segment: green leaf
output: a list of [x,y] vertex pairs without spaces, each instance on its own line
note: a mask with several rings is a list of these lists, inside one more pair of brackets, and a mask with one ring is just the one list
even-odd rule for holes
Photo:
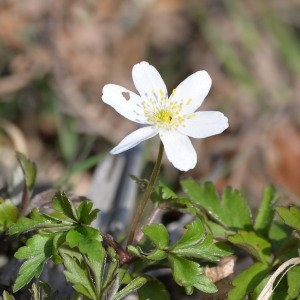
[[209,278],[203,275],[203,270],[198,263],[189,260],[181,257],[175,256],[170,254],[168,257],[172,270],[172,272],[175,282],[179,285],[185,287],[187,294],[191,294],[193,291],[193,287],[206,293],[213,293],[217,291],[216,287]]
[[288,295],[293,299],[300,296],[300,279],[299,281],[300,275],[300,266],[294,266],[293,268],[289,270],[287,275],[288,287]]
[[243,229],[248,230],[252,229],[252,222],[249,208],[245,200],[240,192],[232,189],[228,187],[224,191],[222,195],[222,201],[220,201],[218,196],[212,183],[206,183],[202,185],[195,181],[190,179],[186,179],[180,182],[185,192],[189,197],[194,205],[199,206],[205,210],[212,218],[216,220],[221,224],[232,230],[236,230]]
[[232,253],[225,244],[219,243],[214,243],[213,240],[213,236],[211,235],[207,235],[201,242],[195,245],[184,248],[179,248],[175,247],[170,250],[173,254],[175,254],[179,256],[183,256],[191,258],[191,257],[203,259],[213,261],[219,261],[220,257],[231,255]]
[[65,253],[61,253],[63,257],[64,265],[66,269],[64,273],[68,281],[72,284],[74,289],[78,292],[82,294],[91,299],[96,300],[98,299],[97,296],[95,287],[91,277],[86,266],[82,263],[75,257],[73,257]]
[[93,207],[93,203],[90,201],[86,201],[88,200],[84,201],[78,206],[77,211],[77,215],[80,223],[86,225],[90,225],[97,217],[97,215],[99,211],[99,209],[92,209]]
[[36,210],[38,209],[34,209],[31,214],[29,219],[24,217],[19,219],[18,219],[17,223],[14,224],[10,226],[9,230],[9,234],[11,235],[15,234],[22,233],[39,229],[48,229],[69,226],[74,224],[68,221],[55,218],[49,215],[41,214]]
[[17,207],[9,200],[4,200],[4,199],[0,197],[0,229],[1,231],[5,228],[16,222],[18,218],[18,214],[19,214]]
[[165,226],[161,224],[153,224],[149,225],[143,226],[142,230],[147,237],[160,249],[164,249],[168,247],[169,243],[169,237],[168,232]]
[[234,288],[230,290],[228,296],[228,300],[231,300],[244,299],[246,295],[254,290],[269,272],[269,266],[260,262],[257,262],[252,265],[244,271],[235,277],[232,283]]
[[28,159],[25,155],[19,152],[17,152],[17,158],[19,162],[23,172],[25,179],[25,183],[30,194],[32,192],[34,185],[36,177],[37,170],[36,168],[36,164]]
[[277,212],[287,225],[288,225],[294,228],[299,231],[300,231],[300,210],[298,207],[294,206],[292,206],[289,208],[281,206],[280,206],[276,208],[276,210]]
[[178,197],[178,195],[172,190],[167,186],[160,181],[156,189],[157,193],[159,194],[161,199],[165,200],[170,199],[177,199]]
[[282,255],[286,256],[290,251],[295,251],[297,247],[292,246],[291,244],[295,239],[295,238],[292,233],[293,229],[287,225],[280,219],[272,222],[269,232],[269,239],[271,242],[273,251],[276,257]]
[[139,300],[146,300],[150,299],[161,300],[170,300],[170,296],[165,287],[161,282],[149,276],[148,280],[138,291]]
[[58,191],[53,198],[52,203],[53,208],[58,211],[62,213],[66,216],[74,221],[78,222],[78,219],[75,208],[72,203],[69,199],[65,192]]
[[117,293],[116,293],[112,299],[114,300],[118,300],[121,299],[127,295],[138,289],[144,285],[147,281],[149,279],[145,276],[140,276],[136,278],[135,278],[129,283],[121,290]]
[[200,219],[196,218],[191,224],[186,225],[186,231],[182,237],[174,244],[172,248],[174,249],[185,248],[193,246],[197,244],[202,240],[204,239],[204,235],[205,231],[204,227]]
[[14,293],[19,290],[28,283],[35,277],[38,278],[42,271],[43,267],[45,263],[52,255],[52,241],[53,235],[44,235],[38,234],[27,240],[26,245],[18,249],[14,256],[19,259],[29,259],[23,263],[19,271],[19,275],[15,282],[13,289]]
[[228,237],[228,240],[236,246],[244,250],[250,254],[255,260],[260,261],[264,263],[269,263],[270,261],[271,248],[271,244],[265,239],[257,235],[253,232],[240,231],[240,232],[234,235]]
[[158,249],[155,250],[146,256],[147,259],[152,260],[162,260],[166,258],[167,256],[166,252],[162,250]]
[[5,290],[4,289],[2,296],[3,294],[3,300],[15,300],[15,298]]
[[102,260],[101,254],[102,252],[102,246],[100,242],[102,241],[102,238],[98,230],[95,229],[91,227],[78,227],[69,231],[66,236],[66,240],[69,245],[71,248],[78,247],[81,253],[87,254],[90,257],[96,260],[97,261]]
[[255,220],[254,227],[255,231],[264,237],[268,237],[270,227],[272,223],[275,212],[274,206],[276,203],[278,198],[276,196],[275,189],[273,186],[269,186],[264,189],[262,202],[260,206],[259,211],[257,215]]

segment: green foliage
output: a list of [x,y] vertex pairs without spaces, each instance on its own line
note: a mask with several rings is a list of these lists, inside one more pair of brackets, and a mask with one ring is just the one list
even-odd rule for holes
[[[3,291],[2,297],[3,295],[3,300],[15,300],[15,298],[10,294],[6,291]],[[2,300],[1,296],[0,299]]]
[[37,278],[39,277],[43,269],[45,262],[52,256],[53,248],[53,234],[38,234],[40,235],[35,235],[31,238],[27,240],[26,246],[21,247],[15,254],[15,257],[19,259],[27,259],[27,261],[23,263],[19,271],[19,276],[15,282],[13,287],[13,291],[15,292],[21,289],[25,285],[31,281],[34,277]]
[[138,291],[139,300],[155,299],[156,300],[170,300],[170,297],[163,284],[159,281],[149,276],[148,275],[148,280]]
[[[54,212],[48,215],[39,213],[35,208],[29,218],[21,218],[9,228],[9,234],[18,234],[36,230],[39,232],[26,241],[26,245],[20,248],[15,254],[16,258],[26,260],[20,268],[19,275],[14,285],[14,291],[17,291],[32,280],[35,276],[37,278],[41,273],[44,265],[47,260],[53,257],[54,261],[61,262],[57,249],[66,242],[72,248],[77,247],[83,253],[99,259],[101,243],[99,242],[102,240],[99,232],[93,228],[87,226],[87,220],[92,221],[96,216],[98,210],[93,210],[91,205],[87,201],[83,201],[78,208],[74,206],[65,193],[57,192],[52,201]],[[84,220],[84,224],[80,223],[80,220]]]
[[33,189],[36,177],[37,170],[36,168],[36,164],[25,157],[25,155],[19,152],[17,152],[17,158],[22,169],[24,175],[25,183],[27,190],[30,195]]
[[287,274],[288,290],[288,294],[291,299],[296,299],[300,294],[300,279],[299,281],[300,275],[300,266],[298,265],[299,266],[295,266],[291,269],[289,271]]
[[233,287],[235,288],[231,289],[228,295],[228,300],[244,299],[246,295],[254,290],[257,285],[261,282],[268,273],[270,269],[269,270],[269,266],[263,263],[259,262],[257,262],[248,268],[237,276],[235,278],[232,283]]
[[19,212],[16,206],[9,200],[4,200],[4,199],[0,197],[0,231],[2,231],[12,224],[16,222],[17,218],[18,218]]
[[[214,243],[211,235],[206,233],[203,225],[200,219],[196,218],[191,224],[187,225],[187,229],[181,238],[175,244],[171,245],[167,229],[161,224],[154,224],[142,227],[144,233],[155,246],[155,249],[145,255],[145,258],[151,260],[163,260],[166,258],[170,267],[171,267],[173,276],[176,283],[185,288],[187,294],[191,294],[194,288],[198,289],[207,293],[212,293],[218,291],[210,279],[203,274],[203,269],[200,264],[194,261],[196,259],[204,259],[208,261],[217,261],[222,257],[230,255],[231,253],[228,249],[224,249],[224,245]],[[147,253],[144,249],[142,253]]]
[[254,232],[240,231],[240,232],[234,235],[229,236],[228,239],[233,244],[249,253],[256,261],[260,261],[264,263],[269,263],[271,258],[270,256],[271,252],[271,244],[265,239],[259,236],[255,233]]
[[288,226],[292,227],[298,231],[300,232],[300,209],[294,206],[293,206],[289,208],[285,207],[277,207],[276,209],[278,213],[283,220]]
[[[240,192],[227,187],[223,193],[220,201],[218,196],[212,183],[206,183],[202,185],[195,181],[188,179],[186,179],[181,182],[184,191],[189,197],[192,203],[196,206],[206,211],[211,218],[229,230],[241,230],[239,229],[250,230],[253,228],[250,211],[245,199]],[[237,212],[239,213],[232,213]]]
[[254,228],[256,232],[265,237],[268,237],[269,231],[270,228],[274,217],[275,211],[274,206],[276,203],[278,199],[276,196],[275,189],[273,186],[269,186],[264,189],[263,195],[262,202],[260,206],[259,211],[256,217],[254,225]]
[[[270,186],[265,188],[257,215],[253,218],[249,207],[243,195],[238,191],[226,187],[220,197],[212,183],[200,183],[190,179],[186,179],[181,182],[184,194],[175,192],[163,183],[158,183],[151,196],[155,209],[179,210],[181,214],[190,214],[193,220],[182,228],[181,235],[175,240],[164,224],[150,224],[142,227],[144,238],[125,248],[110,236],[92,227],[91,223],[96,219],[99,209],[93,209],[93,203],[84,197],[76,207],[65,192],[57,191],[52,200],[52,212],[48,214],[42,213],[34,208],[28,217],[22,217],[22,212],[8,199],[0,199],[0,229],[11,235],[22,235],[21,240],[25,241],[17,251],[15,257],[24,261],[20,269],[19,274],[13,286],[13,291],[17,292],[34,279],[38,279],[45,265],[49,261],[63,265],[66,280],[71,283],[76,294],[75,299],[104,299],[119,300],[136,290],[140,300],[150,299],[169,300],[170,296],[161,282],[145,273],[150,269],[169,268],[175,282],[189,295],[197,290],[207,293],[214,293],[218,290],[212,279],[204,274],[204,266],[216,267],[219,260],[234,253],[237,257],[242,253],[252,258],[254,263],[235,277],[232,283],[233,287],[228,294],[228,299],[256,299],[273,272],[288,258],[293,258],[299,255],[300,208],[294,206],[288,207],[276,206],[278,199],[274,187]],[[278,284],[271,299],[298,299],[300,291],[300,266],[293,266]],[[23,200],[28,200],[33,189],[36,173],[35,165],[21,154],[17,154],[24,174]],[[57,298],[47,283],[40,282],[31,286],[32,299],[40,299],[43,293],[48,300]],[[15,299],[9,293],[3,292],[3,299]],[[140,186],[147,181],[135,178]]]

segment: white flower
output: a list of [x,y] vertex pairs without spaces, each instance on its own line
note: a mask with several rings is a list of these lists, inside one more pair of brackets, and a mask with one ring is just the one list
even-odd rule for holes
[[104,85],[102,98],[104,102],[110,105],[120,114],[126,118],[137,123],[149,125],[138,129],[124,138],[110,153],[115,154],[125,151],[158,134],[163,143],[168,160],[179,170],[186,171],[195,167],[197,160],[196,152],[189,138],[203,138],[221,133],[228,127],[228,120],[221,112],[215,111],[195,112],[200,106],[208,93],[211,86],[211,79],[206,71],[199,71],[191,75],[187,78],[174,89],[170,97],[168,97],[167,89],[163,80],[157,70],[146,62],[142,62],[134,65],[132,72],[133,81],[137,90],[140,95],[132,92],[121,86],[112,84]]

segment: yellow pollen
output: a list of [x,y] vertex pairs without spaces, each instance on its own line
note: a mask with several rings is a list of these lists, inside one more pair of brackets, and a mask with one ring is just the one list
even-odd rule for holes
[[166,110],[162,109],[164,110],[159,111],[158,113],[154,115],[154,117],[158,122],[167,123],[171,123],[173,118],[172,115],[172,113],[170,111]]
[[[159,90],[155,93],[154,89],[152,92],[153,97],[150,97],[146,100],[142,101],[142,106],[146,117],[149,123],[159,128],[170,130],[175,129],[181,127],[185,127],[185,120],[192,118],[196,115],[194,114],[183,114],[182,112],[184,105],[189,105],[192,101],[192,99],[184,99],[176,100],[168,98],[166,94],[161,90]],[[172,92],[172,96],[174,96],[176,92],[175,88]]]

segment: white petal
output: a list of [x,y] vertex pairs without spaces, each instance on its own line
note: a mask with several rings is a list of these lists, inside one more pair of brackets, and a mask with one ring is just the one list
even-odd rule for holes
[[150,138],[154,136],[158,133],[158,131],[155,127],[151,126],[147,126],[139,129],[133,132],[127,136],[114,148],[109,152],[112,154],[117,154],[125,151],[129,149],[134,147],[143,141]]
[[147,62],[142,62],[134,65],[132,72],[133,81],[137,90],[143,99],[148,98],[146,99],[153,98],[153,90],[158,97],[162,93],[167,96],[167,89],[165,84],[161,76],[157,70],[151,65]]
[[223,113],[216,111],[207,111],[203,112],[196,112],[194,117],[185,120],[184,123],[185,127],[181,126],[178,130],[185,135],[195,138],[204,138],[221,133],[228,127],[228,121],[227,117],[225,117]]
[[183,98],[182,113],[185,114],[192,113],[198,109],[204,100],[208,93],[210,89],[212,81],[209,75],[206,71],[199,71],[187,77],[183,82],[179,84],[170,98],[170,101],[177,102],[175,103],[180,103]]
[[174,166],[176,168],[182,171],[186,171],[195,167],[197,160],[197,155],[195,150],[189,138],[186,136],[176,131],[164,131],[160,133],[160,137],[164,145],[166,155],[168,159]]
[[144,111],[141,105],[141,98],[136,94],[121,86],[112,84],[108,84],[104,86],[103,91],[102,100],[106,103],[111,106],[120,114],[126,118],[137,123],[146,124],[147,120],[144,115]]

